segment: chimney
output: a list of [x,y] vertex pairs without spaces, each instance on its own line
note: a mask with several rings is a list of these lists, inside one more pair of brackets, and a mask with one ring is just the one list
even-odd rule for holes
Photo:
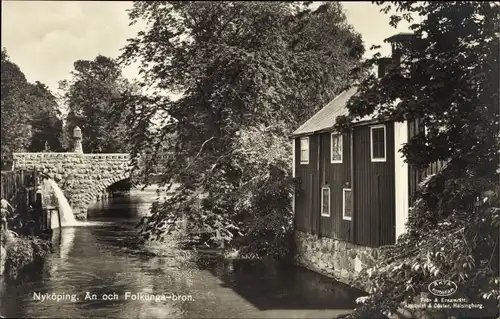
[[383,41],[391,44],[392,58],[394,64],[399,65],[402,59],[405,55],[405,51],[407,51],[414,44],[415,36],[413,33],[399,33],[388,38]]

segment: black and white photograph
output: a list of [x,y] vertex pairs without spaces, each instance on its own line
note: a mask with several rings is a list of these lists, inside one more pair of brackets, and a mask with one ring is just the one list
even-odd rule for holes
[[4,0],[1,4],[1,111],[0,318],[192,319],[201,318],[449,319],[500,318],[500,1],[42,1]]

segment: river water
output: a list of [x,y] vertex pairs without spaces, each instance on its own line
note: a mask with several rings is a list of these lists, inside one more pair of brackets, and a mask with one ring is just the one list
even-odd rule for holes
[[[90,226],[64,228],[53,234],[54,250],[40,271],[22,282],[12,283],[0,282],[0,314],[7,317],[28,318],[40,317],[75,318],[333,318],[337,315],[349,313],[359,292],[312,272],[294,266],[279,266],[269,262],[222,260],[213,256],[178,249],[172,244],[140,244],[137,239],[136,222],[148,209],[155,197],[154,189],[134,191],[127,197],[110,199],[96,203],[89,210]],[[152,294],[158,300],[150,300]],[[47,299],[52,297],[60,300]]]

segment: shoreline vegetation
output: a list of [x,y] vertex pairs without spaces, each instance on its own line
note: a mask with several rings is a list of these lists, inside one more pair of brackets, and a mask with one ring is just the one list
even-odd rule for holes
[[34,237],[19,237],[16,233],[9,231],[2,231],[1,239],[0,276],[5,278],[8,281],[17,280],[21,278],[32,269],[40,267],[43,263],[46,257],[50,252],[51,245],[49,241]]
[[19,279],[24,274],[31,269],[39,267],[43,262],[45,258],[50,252],[51,244],[49,241],[33,236],[21,236],[14,231],[10,229],[13,223],[21,223],[18,213],[15,208],[10,205],[6,200],[2,199],[1,216],[1,221],[0,226],[2,230],[0,237],[0,276],[9,281]]

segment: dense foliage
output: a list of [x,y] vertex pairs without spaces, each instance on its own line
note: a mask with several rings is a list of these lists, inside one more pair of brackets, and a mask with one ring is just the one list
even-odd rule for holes
[[50,246],[49,242],[37,238],[25,237],[15,237],[12,232],[2,230],[1,237],[1,243],[2,249],[5,249],[5,254],[2,254],[2,258],[6,258],[5,261],[5,274],[8,279],[11,280],[17,279],[20,274],[28,268],[38,265],[41,263],[50,251]]
[[56,98],[43,83],[37,82],[33,84],[28,82],[25,76],[17,65],[10,60],[4,48],[1,55],[1,152],[2,162],[11,159],[12,152],[19,151],[32,151],[36,152],[46,150],[61,151],[60,139],[62,131],[61,115],[58,109]]
[[[407,233],[400,237],[397,244],[383,249],[381,259],[359,279],[372,285],[371,295],[354,313],[351,317],[376,316],[382,313],[393,313],[405,302],[411,302],[422,292],[427,292],[427,285],[438,278],[456,282],[460,290],[452,297],[465,297],[473,302],[482,303],[489,311],[489,315],[498,314],[497,301],[499,297],[499,228],[500,224],[499,173],[499,4],[494,2],[401,2],[376,2],[387,12],[390,5],[395,6],[397,14],[391,17],[391,24],[395,25],[403,19],[409,19],[413,15],[421,15],[422,22],[411,25],[415,35],[414,40],[399,48],[403,54],[400,64],[393,67],[383,79],[368,77],[360,84],[360,94],[349,103],[350,116],[337,120],[338,128],[348,130],[351,119],[371,114],[400,121],[419,119],[426,129],[411,139],[402,150],[408,162],[423,168],[436,161],[444,161],[445,165],[437,174],[430,176],[422,183],[407,223]],[[441,311],[441,315],[455,315],[468,318],[484,316],[488,314],[453,309]]]
[[60,89],[64,92],[63,100],[68,112],[64,133],[64,141],[66,148],[71,148],[74,127],[79,126],[82,131],[83,138],[82,145],[85,153],[102,153],[125,152],[127,148],[127,138],[130,131],[125,122],[127,109],[121,109],[121,112],[115,112],[117,106],[128,92],[133,90],[133,86],[123,77],[121,69],[113,59],[99,55],[93,61],[81,60],[74,62],[74,70],[70,81],[60,81]]
[[[170,154],[166,163],[165,182],[175,181],[178,185],[178,193],[165,202],[155,205],[151,216],[145,220],[144,234],[154,238],[159,237],[183,215],[189,219],[191,229],[205,230],[213,235],[211,239],[219,244],[230,243],[241,246],[244,253],[255,256],[280,256],[288,252],[288,247],[276,248],[275,243],[285,243],[292,227],[291,196],[291,145],[288,135],[302,122],[347,85],[351,70],[356,67],[364,51],[360,36],[348,25],[340,4],[335,2],[321,3],[314,8],[310,2],[243,2],[229,1],[207,2],[176,1],[154,2],[135,2],[130,14],[133,23],[141,18],[147,22],[146,29],[130,40],[122,55],[124,63],[139,60],[144,78],[141,86],[148,89],[148,93],[130,100],[133,117],[134,154],[141,154],[146,167],[155,165],[157,149],[166,145]],[[173,93],[181,95],[178,99],[168,98]],[[206,197],[197,205],[199,195]]]
[[53,151],[61,151],[62,149],[61,141],[63,130],[63,121],[61,120],[62,116],[56,98],[45,84],[36,81],[34,85],[30,85],[28,93],[26,92],[27,103],[30,107],[30,109],[35,111],[31,115],[32,136],[28,151],[32,152]]

